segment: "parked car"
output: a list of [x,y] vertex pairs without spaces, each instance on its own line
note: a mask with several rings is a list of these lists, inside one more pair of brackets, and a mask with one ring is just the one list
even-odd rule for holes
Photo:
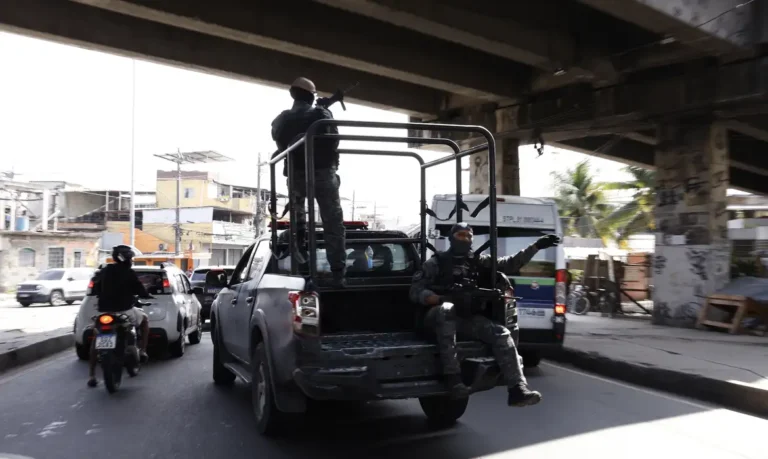
[[[203,288],[205,287],[206,274],[212,270],[223,270],[226,272],[228,279],[231,279],[232,274],[235,270],[235,266],[206,266],[195,269],[192,274],[190,280],[193,289],[198,287]],[[208,293],[201,292],[197,297],[202,306],[203,321],[209,320],[211,307],[217,292],[215,291]]]
[[95,271],[91,268],[64,268],[62,269],[50,269],[40,273],[35,280],[24,282],[17,286],[16,300],[24,307],[39,303],[49,303],[53,306],[64,304],[72,304],[76,301],[82,300],[86,295],[88,284]]
[[[150,329],[149,346],[155,349],[168,349],[173,357],[183,357],[187,338],[190,344],[199,344],[202,336],[202,322],[201,307],[185,273],[171,263],[162,263],[161,266],[134,266],[134,271],[149,293],[155,297],[148,306],[143,307],[148,316]],[[92,319],[97,313],[97,297],[92,294],[93,278],[86,296],[82,303],[74,325],[75,345],[78,358],[85,360],[89,355],[93,323]]]

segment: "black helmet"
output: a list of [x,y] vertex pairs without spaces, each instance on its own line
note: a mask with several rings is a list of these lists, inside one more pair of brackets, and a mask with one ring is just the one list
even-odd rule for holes
[[134,250],[130,246],[124,245],[118,245],[113,247],[112,254],[112,258],[115,262],[120,263],[126,263],[130,264],[132,260],[135,255]]

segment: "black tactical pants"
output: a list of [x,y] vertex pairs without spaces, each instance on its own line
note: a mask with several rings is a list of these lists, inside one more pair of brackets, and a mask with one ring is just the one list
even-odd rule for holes
[[499,365],[505,382],[509,388],[528,383],[523,374],[522,362],[517,352],[513,337],[507,328],[493,322],[485,316],[477,315],[468,318],[458,317],[453,310],[453,304],[446,303],[434,307],[426,314],[424,327],[434,329],[444,374],[459,374],[460,370],[456,347],[456,339],[457,333],[462,339],[478,340],[491,346],[494,355]]
[[[319,209],[322,221],[327,259],[332,271],[344,271],[346,266],[345,229],[343,223],[343,215],[339,192],[340,180],[336,172],[336,167],[326,169],[319,169],[315,171],[315,196]],[[306,186],[305,171],[297,169],[294,173],[294,185],[290,192],[290,203],[296,211],[297,231],[301,234],[306,234],[307,225],[305,205],[306,197]]]

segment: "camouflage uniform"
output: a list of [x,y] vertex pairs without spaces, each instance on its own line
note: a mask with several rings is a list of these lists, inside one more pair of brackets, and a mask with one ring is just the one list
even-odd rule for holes
[[[327,258],[332,271],[343,273],[346,267],[345,232],[339,191],[340,179],[336,172],[339,164],[338,139],[316,139],[314,155],[315,171],[315,198],[318,204],[322,221]],[[292,108],[281,113],[272,123],[272,136],[278,147],[277,155],[305,135],[308,128],[317,120],[334,118],[330,111],[321,107],[314,107],[307,102],[296,100]],[[304,148],[291,155],[294,171],[294,183],[289,192],[291,205],[295,208],[300,244],[304,239],[307,225],[305,205],[306,197],[306,181]],[[325,129],[326,133],[338,134],[338,129],[334,126]],[[287,166],[283,172],[287,177]]]
[[[510,389],[522,384],[527,385],[523,372],[521,359],[518,355],[514,340],[507,328],[493,322],[483,315],[474,315],[470,317],[459,317],[453,304],[445,303],[431,308],[425,319],[425,327],[435,330],[443,370],[446,375],[459,374],[460,370],[456,347],[456,333],[466,338],[479,340],[491,346],[494,355],[502,371],[505,381]],[[421,269],[414,274],[410,295],[412,301],[426,306],[428,297],[444,292],[454,284],[457,277],[466,278],[490,268],[491,257],[487,255],[480,255],[473,260],[471,257],[455,257],[449,252],[440,252],[423,264]],[[517,273],[521,267],[528,263],[538,250],[535,243],[513,256],[498,258],[498,270],[511,275]]]

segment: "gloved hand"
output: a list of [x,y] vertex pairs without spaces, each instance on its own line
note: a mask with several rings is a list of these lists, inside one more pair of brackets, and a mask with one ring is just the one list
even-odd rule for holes
[[550,235],[543,236],[536,241],[535,245],[539,250],[548,248],[556,246],[562,241],[557,235],[552,234]]
[[316,100],[316,104],[317,106],[327,108],[330,102],[330,99],[326,97],[318,97]]

